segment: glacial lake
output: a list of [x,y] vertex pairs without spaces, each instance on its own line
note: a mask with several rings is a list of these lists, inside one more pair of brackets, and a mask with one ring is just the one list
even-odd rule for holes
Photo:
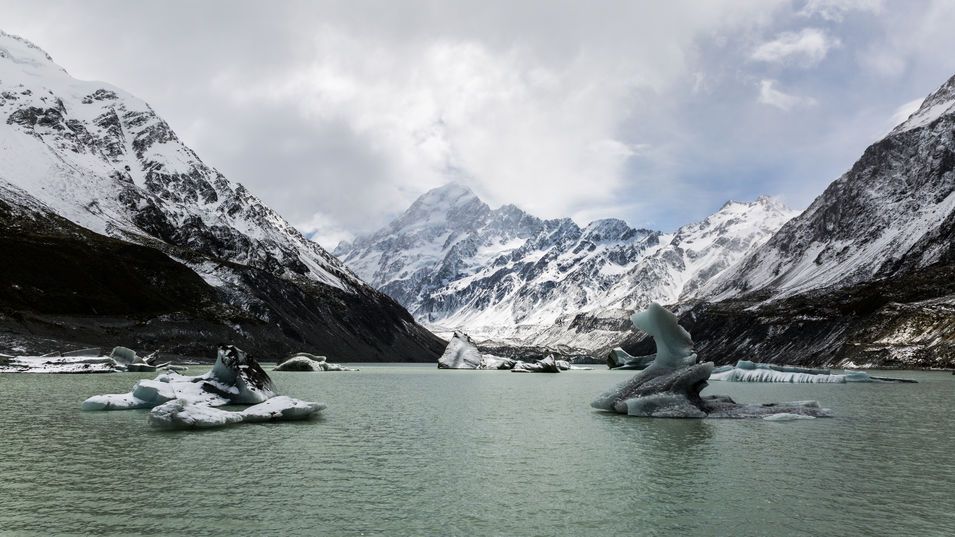
[[[162,432],[147,427],[146,411],[82,412],[79,403],[89,395],[128,391],[137,378],[152,378],[154,374],[68,375],[0,374],[0,535],[94,534],[99,535],[494,535],[511,536],[588,535],[759,536],[880,535],[945,536],[955,533],[955,376],[941,372],[893,372],[885,374],[919,380],[919,384],[817,385],[712,383],[703,394],[724,393],[746,402],[816,399],[834,411],[836,418],[799,421],[640,419],[591,410],[589,400],[633,372],[575,371],[552,375],[437,370],[434,366],[362,365],[359,373],[272,373],[279,393],[329,404],[322,418],[307,423],[251,424],[200,432]],[[207,367],[192,366],[188,374],[201,374]]]

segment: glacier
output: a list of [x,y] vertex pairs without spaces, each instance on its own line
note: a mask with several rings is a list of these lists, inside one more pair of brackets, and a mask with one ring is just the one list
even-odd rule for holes
[[595,408],[633,416],[675,418],[760,418],[773,415],[788,414],[821,417],[831,416],[831,412],[814,401],[801,401],[761,404],[739,404],[727,396],[717,395],[704,397],[700,395],[715,368],[712,362],[699,363],[690,333],[678,324],[676,316],[658,304],[652,302],[647,309],[632,316],[631,320],[636,328],[643,330],[653,337],[657,348],[656,357],[647,368],[598,396],[590,405]]

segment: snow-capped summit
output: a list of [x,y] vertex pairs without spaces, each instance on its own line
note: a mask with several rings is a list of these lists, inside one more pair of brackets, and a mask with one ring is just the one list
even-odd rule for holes
[[[117,87],[100,82],[77,80],[53,62],[49,55],[25,39],[0,32],[0,188],[0,196],[14,191],[26,193],[46,210],[92,232],[157,249],[188,266],[232,306],[274,328],[283,320],[299,326],[276,329],[301,343],[310,340],[308,333],[325,330],[338,320],[308,321],[293,318],[290,312],[313,298],[312,315],[320,311],[322,297],[331,292],[347,295],[334,303],[354,302],[355,308],[370,307],[362,322],[373,323],[376,307],[384,317],[379,321],[399,328],[388,337],[396,344],[405,336],[433,343],[432,337],[414,324],[390,299],[366,285],[338,260],[299,232],[242,186],[205,164],[145,102]],[[267,286],[256,271],[267,273],[276,286],[295,285],[298,291],[287,289],[265,296]],[[16,207],[21,203],[11,195],[3,200]],[[352,346],[350,353],[365,347],[364,343]],[[315,292],[328,286],[336,291]]]
[[612,325],[615,312],[641,308],[654,301],[673,303],[682,297],[695,296],[701,286],[774,233],[794,213],[775,200],[763,197],[752,203],[729,202],[705,220],[684,227],[672,234],[633,228],[620,219],[599,219],[582,228],[569,219],[541,220],[510,204],[493,210],[465,187],[452,184],[427,192],[391,224],[370,235],[342,245],[335,251],[354,271],[405,305],[420,321],[439,330],[461,329],[478,338],[539,346],[563,345],[583,350],[608,343],[604,335],[588,340],[587,336],[564,340],[572,317],[585,312],[602,324]]
[[906,120],[894,128],[892,133],[899,133],[927,125],[945,115],[955,112],[955,76],[953,76],[935,91],[926,97],[918,109]]
[[31,193],[62,215],[84,227],[106,235],[144,240],[158,239],[172,245],[194,249],[213,256],[267,270],[281,276],[299,276],[347,290],[361,284],[337,260],[301,234],[239,184],[232,183],[217,171],[205,165],[146,103],[113,85],[74,79],[38,47],[21,38],[2,33],[0,37],[0,116],[5,118],[5,128],[0,129],[0,178]]
[[843,287],[896,274],[901,271],[928,266],[955,252],[955,142],[955,80],[954,76],[926,98],[918,110],[885,137],[870,146],[852,168],[830,185],[803,213],[786,224],[764,245],[755,251],[735,269],[714,280],[705,291],[719,300],[755,291],[778,298],[824,288]]

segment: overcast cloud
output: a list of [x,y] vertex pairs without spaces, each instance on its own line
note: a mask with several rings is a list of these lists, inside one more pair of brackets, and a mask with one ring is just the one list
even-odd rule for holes
[[802,1],[660,2],[383,1],[379,2],[45,2],[0,0],[0,29],[32,39],[75,77],[108,81],[146,99],[206,162],[243,184],[324,245],[382,226],[424,191],[452,180],[467,184],[491,204],[514,203],[542,217],[572,216],[581,223],[600,217],[621,217],[633,225],[669,229],[707,215],[728,199],[751,199],[760,194],[777,195],[794,207],[804,207],[895,122],[955,72],[955,2]]

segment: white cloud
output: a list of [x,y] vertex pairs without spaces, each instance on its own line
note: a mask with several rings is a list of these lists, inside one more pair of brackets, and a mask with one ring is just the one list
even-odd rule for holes
[[758,102],[772,106],[784,111],[788,111],[796,107],[816,105],[816,101],[810,97],[804,97],[788,94],[775,88],[777,81],[769,79],[765,79],[760,81],[760,90]]
[[829,37],[823,30],[814,28],[806,28],[799,32],[785,32],[780,34],[774,39],[758,46],[751,55],[752,60],[774,63],[794,63],[805,66],[811,66],[817,64],[825,58],[829,50],[840,45],[840,41],[836,38]]
[[837,22],[841,22],[849,12],[854,11],[868,12],[877,14],[881,12],[882,8],[882,0],[808,0],[799,14],[808,17],[817,16],[825,20]]
[[338,221],[326,214],[320,213],[316,213],[307,221],[294,223],[295,227],[301,231],[308,238],[318,243],[327,250],[332,251],[341,241],[349,241],[354,238],[354,234],[350,231],[342,226]]
[[923,102],[925,98],[919,98],[908,102],[898,107],[890,118],[889,123],[890,123],[889,130],[900,124],[909,118],[913,113],[917,111]]

